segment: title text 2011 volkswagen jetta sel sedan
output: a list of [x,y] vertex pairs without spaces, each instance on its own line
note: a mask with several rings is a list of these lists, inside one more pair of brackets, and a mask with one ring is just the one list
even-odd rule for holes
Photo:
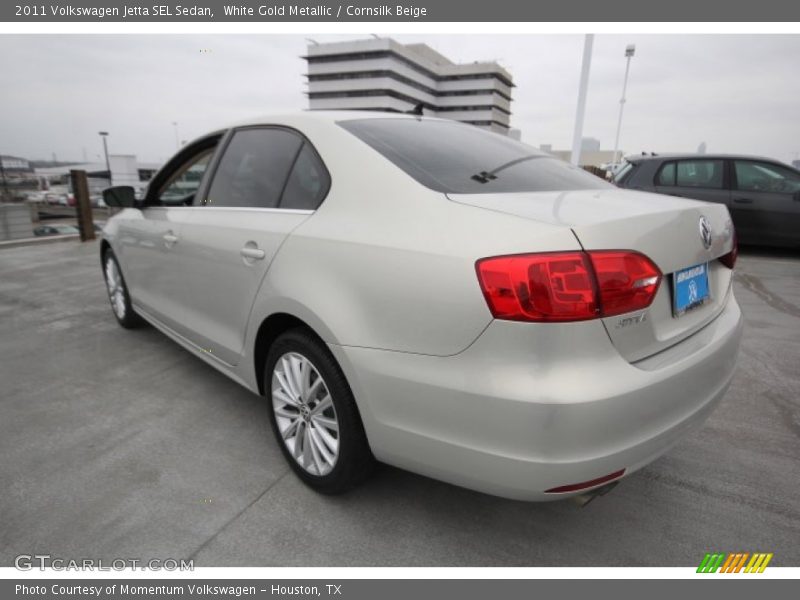
[[266,397],[275,434],[290,466],[309,486],[326,493],[343,492],[368,475],[375,459],[471,489],[516,499],[547,500],[600,489],[656,459],[688,431],[702,423],[726,391],[733,373],[741,332],[741,313],[730,289],[737,245],[726,207],[623,190],[505,136],[451,121],[404,115],[350,112],[312,112],[257,120],[212,133],[184,147],[154,178],[141,202],[126,187],[107,190],[107,202],[127,207],[107,222],[101,249],[104,272],[114,314],[125,328],[145,320],[242,385]]

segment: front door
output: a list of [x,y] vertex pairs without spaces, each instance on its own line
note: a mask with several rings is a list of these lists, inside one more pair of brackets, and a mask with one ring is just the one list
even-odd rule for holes
[[800,173],[784,166],[768,162],[745,160],[734,160],[734,189],[732,193],[731,212],[740,240],[746,243],[774,243],[790,245],[800,245],[800,203],[797,199],[797,194],[800,190]]
[[213,140],[204,144],[193,153],[191,148],[178,155],[171,165],[159,174],[147,196],[144,208],[133,217],[121,222],[119,237],[122,249],[124,271],[134,306],[182,335],[186,335],[186,322],[183,316],[182,300],[192,283],[184,267],[189,249],[182,239],[183,229],[192,212],[196,193],[206,172],[214,149]]

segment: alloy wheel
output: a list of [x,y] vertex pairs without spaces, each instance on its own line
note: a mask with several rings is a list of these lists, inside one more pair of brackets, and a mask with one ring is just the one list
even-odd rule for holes
[[277,360],[273,369],[271,386],[272,394],[272,403],[277,425],[283,442],[298,465],[312,475],[325,476],[334,468],[339,454],[339,424],[333,402],[328,387],[316,367],[304,356],[296,352],[290,352],[283,355]]
[[113,309],[118,319],[123,320],[126,312],[125,291],[120,273],[115,260],[109,256],[106,261],[105,271],[108,294]]

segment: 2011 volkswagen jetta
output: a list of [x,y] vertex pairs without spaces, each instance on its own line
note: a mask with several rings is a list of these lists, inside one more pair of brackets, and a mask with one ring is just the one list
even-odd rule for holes
[[506,137],[452,121],[403,115],[350,112],[311,112],[256,120],[214,132],[184,147],[154,178],[141,202],[129,187],[106,190],[106,203],[125,208],[107,222],[101,247],[104,273],[114,315],[125,328],[146,320],[206,362],[268,400],[273,428],[289,464],[303,481],[321,492],[340,493],[367,477],[375,459],[462,486],[510,498],[541,501],[599,489],[653,461],[692,428],[702,423],[726,391],[734,370],[743,319],[730,287],[737,248],[727,207],[616,189],[599,178]]

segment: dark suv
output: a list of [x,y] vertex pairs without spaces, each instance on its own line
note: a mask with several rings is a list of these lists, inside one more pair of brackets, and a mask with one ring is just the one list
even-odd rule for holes
[[614,180],[619,187],[727,204],[740,242],[778,246],[800,246],[800,171],[771,159],[747,156],[695,155],[633,156],[627,158],[628,164],[619,171]]

